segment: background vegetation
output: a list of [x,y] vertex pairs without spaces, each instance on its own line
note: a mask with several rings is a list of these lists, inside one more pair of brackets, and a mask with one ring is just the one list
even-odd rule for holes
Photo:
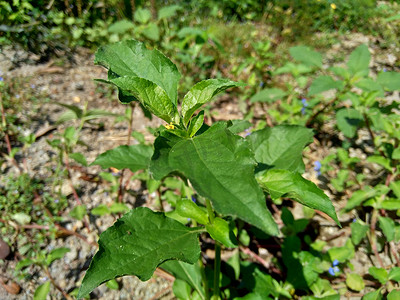
[[[143,131],[133,125],[140,106],[126,105],[123,112],[105,109],[116,105],[117,92],[99,83],[91,96],[107,105],[76,99],[69,102],[60,95],[56,104],[50,90],[39,89],[36,79],[14,71],[25,66],[48,64],[65,70],[79,64],[77,56],[94,61],[90,55],[101,45],[134,38],[145,43],[148,48],[157,48],[174,62],[182,74],[178,92],[181,96],[196,82],[209,78],[225,78],[245,83],[245,87],[235,89],[205,107],[205,122],[236,118],[243,121],[237,124],[243,137],[265,128],[288,124],[306,126],[314,131],[314,140],[304,149],[305,177],[321,187],[333,202],[342,225],[341,230],[322,213],[301,208],[284,195],[267,201],[282,232],[278,238],[269,237],[243,223],[238,228],[239,251],[226,249],[222,264],[222,296],[227,299],[265,299],[266,295],[278,299],[339,299],[344,296],[370,299],[398,299],[400,274],[400,214],[399,142],[400,138],[399,94],[400,86],[399,66],[400,4],[396,1],[350,0],[268,1],[238,0],[206,1],[65,0],[59,1],[0,0],[0,42],[3,59],[0,68],[0,95],[2,120],[0,128],[0,265],[3,271],[0,282],[9,297],[19,297],[21,293],[37,299],[75,297],[88,262],[96,249],[98,236],[104,227],[98,226],[100,218],[111,225],[117,217],[141,203],[160,210],[173,211],[182,195],[198,197],[191,188],[175,177],[160,181],[153,180],[145,166],[122,170],[110,165],[88,166],[94,159],[85,136],[109,130],[118,124],[123,124],[125,139],[118,144],[139,145],[145,150],[153,140],[157,121],[147,121],[146,111],[139,117],[150,126]],[[174,296],[183,299],[195,298],[196,287],[181,278],[173,283]],[[107,282],[107,288],[93,293],[94,297],[112,297],[111,290],[122,292],[125,284],[120,279]],[[70,257],[76,262],[75,274],[69,274],[67,284],[61,284],[58,264],[67,263]],[[40,109],[47,105],[57,107],[57,120],[48,122],[44,131],[31,130],[49,119]],[[201,236],[207,255],[204,260],[213,263],[213,252],[208,236]],[[78,243],[84,243],[90,250],[82,257],[70,256]],[[94,205],[89,196],[99,189],[105,196]],[[37,167],[36,158],[50,154],[49,164]],[[85,88],[85,83],[71,83],[77,90]],[[302,282],[295,279],[297,272],[303,272]],[[11,53],[10,64],[4,64],[7,53]],[[51,73],[50,82],[62,80]],[[156,276],[169,278],[161,271]],[[169,273],[177,277],[173,270],[166,268]],[[135,186],[129,186],[128,181],[136,182]],[[292,268],[294,260],[299,268]]]

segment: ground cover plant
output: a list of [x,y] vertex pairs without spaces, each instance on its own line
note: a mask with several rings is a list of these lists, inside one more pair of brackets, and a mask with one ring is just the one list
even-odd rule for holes
[[[183,299],[397,299],[400,292],[399,215],[399,56],[396,48],[400,6],[394,1],[314,1],[198,1],[194,2],[86,1],[33,2],[26,1],[1,2],[0,100],[2,117],[0,129],[0,299],[84,298]],[[92,51],[102,44],[93,58]]]

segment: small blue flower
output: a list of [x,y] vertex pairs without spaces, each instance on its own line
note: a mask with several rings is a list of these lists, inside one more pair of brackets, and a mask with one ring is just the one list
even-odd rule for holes
[[319,161],[315,161],[314,164],[314,170],[318,173],[316,174],[321,175],[321,171],[320,173],[321,167],[321,162]]
[[19,100],[20,96],[18,93],[15,97],[16,97],[17,100],[18,98]]
[[306,107],[308,107],[307,99],[306,98],[302,98],[301,102],[302,104],[301,112],[303,116],[304,115],[306,114]]
[[385,68],[384,67],[383,72],[387,72],[387,69]]
[[252,134],[250,133],[252,133],[250,128],[248,129],[246,129],[245,132],[244,136],[246,137],[250,135]]
[[33,89],[35,89],[36,85],[35,84],[31,84],[30,87]]
[[59,199],[55,199],[54,202],[55,203],[59,203]]
[[339,261],[336,259],[332,262],[332,266],[336,267],[337,266],[339,265]]
[[190,223],[191,219],[192,218],[187,218],[187,222],[188,220]]
[[264,82],[260,82],[259,87],[263,87],[264,86]]
[[191,196],[191,199],[195,204],[197,200],[195,196]]
[[335,275],[340,272],[340,269],[337,267],[330,267],[328,271],[329,274],[333,276],[337,276]]
[[0,77],[0,81],[4,81],[4,79],[1,75]]

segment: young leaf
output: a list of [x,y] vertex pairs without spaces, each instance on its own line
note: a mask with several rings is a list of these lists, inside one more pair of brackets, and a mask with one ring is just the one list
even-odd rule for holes
[[191,288],[189,284],[184,281],[179,279],[175,279],[174,283],[172,288],[175,296],[179,299],[184,299],[182,300],[190,299],[191,293]]
[[312,83],[309,89],[308,95],[310,96],[314,95],[333,89],[340,89],[344,86],[342,81],[337,81],[333,80],[333,78],[329,76],[318,76]]
[[33,300],[40,300],[47,299],[47,295],[49,294],[50,290],[50,281],[46,281],[46,282],[39,286],[35,291],[33,298]]
[[278,88],[270,88],[268,89],[264,89],[257,93],[253,96],[250,98],[250,102],[253,103],[258,102],[262,102],[271,103],[277,100],[282,99],[288,94],[284,91]]
[[149,208],[141,207],[131,211],[118,220],[115,224],[100,235],[99,244],[99,250],[95,255],[83,280],[79,292],[78,299],[88,294],[97,286],[106,281],[120,276],[129,275],[135,275],[143,281],[147,280],[151,277],[157,266],[167,260],[176,259],[190,263],[194,263],[198,260],[200,253],[200,249],[198,239],[199,232],[195,229],[189,228],[174,220],[167,217],[162,213],[153,212]]
[[88,166],[88,165],[87,161],[85,157],[82,153],[77,152],[75,153],[68,154],[70,155],[68,156],[77,162],[84,166]]
[[215,240],[218,241],[224,245],[229,248],[233,248],[237,247],[237,241],[236,237],[233,233],[229,226],[229,223],[225,220],[221,218],[217,217],[216,217],[213,222],[212,224],[206,224],[206,228],[211,237]]
[[363,290],[365,286],[365,284],[361,276],[357,274],[353,273],[349,273],[351,274],[347,274],[346,279],[346,285],[351,289],[355,291],[359,292]]
[[308,144],[312,142],[313,135],[312,130],[301,126],[287,125],[281,125],[271,128],[268,127],[258,131],[256,131],[246,138],[249,142],[255,154],[256,161],[267,168],[284,169],[292,171],[296,171],[303,173],[305,167],[302,158],[302,149]]
[[181,199],[177,201],[176,206],[176,210],[178,214],[184,217],[188,218],[192,218],[201,224],[206,224],[209,222],[207,213],[195,204],[192,200],[186,199]]
[[200,111],[197,116],[191,119],[190,124],[188,130],[190,138],[191,137],[193,137],[202,126],[204,121],[204,111]]
[[278,235],[278,228],[265,204],[265,198],[254,177],[254,169],[255,161],[246,141],[230,132],[225,122],[215,124],[202,134],[189,139],[170,142],[166,139],[155,145],[155,154],[152,159],[150,169],[155,179],[159,179],[173,171],[179,171],[190,180],[197,192],[211,201],[216,211],[222,214],[236,216],[271,235]]
[[366,235],[368,231],[369,227],[369,226],[362,224],[358,221],[350,224],[351,230],[351,239],[354,245],[358,245]]
[[170,121],[178,122],[178,114],[176,106],[170,99],[165,91],[161,87],[154,83],[148,80],[141,78],[133,76],[127,76],[123,77],[118,77],[109,81],[122,90],[129,93],[133,96],[148,110],[152,113],[165,121],[169,123]]
[[190,119],[194,112],[204,104],[208,102],[216,95],[222,92],[231,87],[241,86],[242,84],[225,79],[210,79],[199,82],[193,86],[190,90],[184,97],[182,103],[181,112],[185,126],[188,124]]
[[95,56],[95,63],[103,66],[115,74],[115,77],[132,76],[136,76],[147,80],[154,83],[162,88],[167,94],[169,98],[176,107],[177,103],[177,89],[179,80],[181,75],[176,67],[170,60],[157,50],[148,50],[143,43],[133,40],[127,40],[121,42],[100,47]]
[[308,47],[304,46],[294,46],[296,47],[291,47],[289,50],[291,56],[296,60],[308,66],[313,67],[321,68],[322,66],[322,55],[318,52],[313,50]]
[[350,55],[349,60],[347,64],[348,67],[353,76],[355,75],[362,76],[366,76],[370,73],[369,72],[370,53],[367,46],[365,45],[359,45]]
[[382,231],[386,237],[388,242],[393,241],[395,236],[395,223],[393,219],[386,217],[381,217],[380,215],[379,220],[379,225],[382,230]]
[[339,110],[336,114],[336,119],[337,125],[339,129],[346,137],[352,138],[356,135],[357,130],[362,123],[363,121],[363,116],[358,110],[350,108],[344,108]]
[[291,198],[308,207],[322,211],[328,215],[340,226],[335,210],[329,198],[325,195],[323,191],[317,187],[314,183],[305,179],[297,172],[293,172],[286,170],[271,169],[256,177],[257,178],[261,186],[266,189],[271,196],[272,199],[276,199],[284,196]]
[[385,90],[389,91],[393,91],[400,90],[400,73],[396,72],[382,72],[378,74],[377,82],[382,85]]
[[119,169],[127,168],[134,172],[144,169],[148,168],[153,151],[152,147],[145,145],[133,145],[129,146],[123,145],[116,148],[107,151],[99,155],[96,159],[91,165],[99,165],[103,168],[107,168],[112,167]]
[[58,259],[60,259],[65,256],[64,255],[70,251],[70,249],[65,247],[61,247],[63,248],[58,248],[53,250],[47,255],[46,259],[46,263],[48,266],[54,261]]
[[189,284],[193,289],[197,291],[201,298],[201,299],[205,299],[205,294],[204,289],[202,285],[202,279],[201,270],[198,264],[189,264],[179,261],[170,260],[162,264],[160,267],[173,275],[177,279],[183,280]]
[[378,268],[373,266],[369,268],[369,274],[379,281],[382,284],[386,284],[386,283],[388,279],[388,273],[385,269],[381,268]]
[[388,279],[391,280],[398,282],[400,282],[400,267],[393,267],[389,272],[389,274]]
[[400,290],[395,290],[395,289],[391,291],[387,296],[387,300],[395,300],[400,299]]

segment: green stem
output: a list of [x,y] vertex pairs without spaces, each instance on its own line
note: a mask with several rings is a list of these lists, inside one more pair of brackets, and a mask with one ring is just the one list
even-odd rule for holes
[[[205,267],[202,260],[202,257],[200,256],[199,262],[201,273],[202,280],[205,293],[205,299],[208,300],[210,299],[209,292],[208,282],[207,279],[205,271]],[[199,293],[200,295],[202,294],[200,293]]]
[[215,242],[215,252],[214,271],[214,286],[213,299],[220,299],[219,296],[220,291],[219,286],[220,269],[221,265],[221,248],[220,244],[216,241]]
[[209,217],[210,224],[213,224],[214,218],[214,213],[211,203],[212,202],[208,199],[206,199],[206,205]]

